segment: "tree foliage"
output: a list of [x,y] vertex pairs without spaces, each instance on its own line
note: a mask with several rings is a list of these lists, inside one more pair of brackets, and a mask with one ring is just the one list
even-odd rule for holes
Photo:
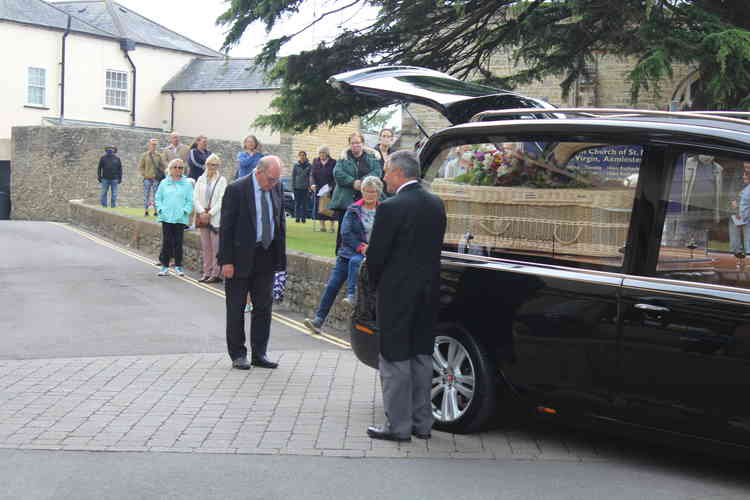
[[[268,41],[255,62],[283,83],[280,95],[273,101],[274,113],[261,117],[256,124],[279,130],[302,131],[322,124],[335,125],[348,122],[354,115],[363,115],[383,104],[369,98],[341,95],[324,82],[332,74],[375,65],[404,64],[428,67],[463,78],[508,89],[552,75],[561,75],[564,94],[585,71],[586,63],[603,54],[635,58],[636,62],[629,75],[634,102],[641,90],[659,90],[659,81],[671,75],[676,64],[686,64],[698,70],[702,106],[720,109],[750,107],[750,18],[747,14],[747,0],[351,0],[323,13],[310,24],[333,29],[330,13],[347,6],[369,6],[378,9],[376,20],[367,26],[345,26],[336,38],[296,55],[279,57],[279,49],[305,29]],[[296,13],[305,0],[226,0],[230,7],[216,22],[229,27],[223,50],[237,43],[249,25],[262,22],[269,31],[284,17]],[[515,74],[501,78],[491,72],[490,58],[500,49],[508,50],[520,68]]]

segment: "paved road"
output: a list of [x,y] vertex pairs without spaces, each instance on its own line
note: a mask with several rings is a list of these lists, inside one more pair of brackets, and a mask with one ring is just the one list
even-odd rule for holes
[[[61,225],[39,222],[8,221],[0,224],[0,248],[4,249],[0,265],[0,304],[3,310],[14,313],[0,315],[0,358],[14,359],[183,353],[225,353],[225,311],[223,298],[207,292],[204,288],[173,276],[165,278],[156,276],[157,268],[151,265],[152,259],[141,261],[85,238]],[[322,342],[275,321],[269,349],[320,349]]]
[[0,498],[357,498],[702,499],[750,497],[750,481],[742,465],[629,441],[524,422],[467,437],[436,432],[432,440],[401,444],[372,441],[365,436],[366,426],[383,420],[377,373],[359,363],[340,340],[312,338],[299,329],[294,316],[286,312],[273,323],[270,355],[282,363],[278,370],[231,371],[224,351],[223,304],[219,290],[196,286],[190,279],[157,278],[151,261],[56,224],[11,222],[0,224],[0,247],[4,250],[0,270],[0,442]]
[[14,474],[0,476],[0,498],[17,499],[181,499],[315,499],[432,500],[438,499],[467,500],[676,500],[681,499],[748,500],[747,483],[738,478],[740,471],[707,473],[691,464],[670,465],[643,458],[640,462],[594,463],[583,466],[577,463],[473,460],[459,462],[441,459],[381,459],[359,460],[332,458],[169,454],[93,453],[67,453],[0,451],[0,463]]

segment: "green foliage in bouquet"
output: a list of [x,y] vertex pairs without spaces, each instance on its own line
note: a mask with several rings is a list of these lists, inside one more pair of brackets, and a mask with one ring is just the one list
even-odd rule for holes
[[453,178],[453,182],[481,186],[518,186],[549,189],[560,188],[580,188],[601,185],[601,180],[597,176],[572,168],[560,167],[539,159],[534,154],[515,150],[505,150],[492,145],[479,145],[472,151],[462,153],[468,165],[466,171]]

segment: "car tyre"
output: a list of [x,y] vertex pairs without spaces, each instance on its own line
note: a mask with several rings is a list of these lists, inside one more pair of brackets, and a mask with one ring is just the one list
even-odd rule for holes
[[461,434],[475,432],[481,429],[495,413],[498,397],[498,382],[496,364],[485,347],[472,336],[456,326],[438,328],[433,355],[433,373],[431,399],[435,429],[448,432]]

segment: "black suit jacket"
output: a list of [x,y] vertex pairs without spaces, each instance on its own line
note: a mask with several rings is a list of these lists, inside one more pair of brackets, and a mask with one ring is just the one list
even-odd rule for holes
[[[225,191],[222,202],[219,252],[217,256],[219,265],[230,264],[235,265],[235,278],[247,278],[254,271],[253,266],[256,248],[257,233],[256,222],[256,210],[254,194],[255,174],[250,174],[230,184]],[[286,269],[286,250],[285,219],[283,211],[283,195],[280,181],[270,192],[273,205],[274,238],[270,248],[274,258],[274,271],[282,271]]]
[[420,184],[412,184],[403,188],[399,194],[388,199],[378,207],[367,253],[367,261],[370,283],[377,291],[377,321],[380,338],[380,353],[390,361],[402,361],[413,357],[418,354],[431,354],[433,350],[434,326],[438,310],[440,275],[440,259],[446,225],[446,217],[444,205],[441,199],[425,190]]

